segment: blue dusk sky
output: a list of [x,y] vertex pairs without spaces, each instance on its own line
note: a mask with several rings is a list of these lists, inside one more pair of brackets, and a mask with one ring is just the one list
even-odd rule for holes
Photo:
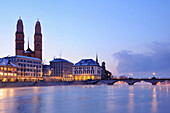
[[17,20],[18,20],[20,15],[23,21],[25,37],[25,49],[27,49],[27,41],[29,36],[31,50],[35,50],[33,44],[34,38],[35,24],[38,17],[41,23],[43,38],[43,60],[47,63],[55,57],[61,57],[75,63],[84,58],[90,58],[95,59],[96,53],[98,53],[100,63],[105,61],[107,69],[114,74],[126,74],[130,73],[146,75],[153,73],[153,72],[166,74],[170,73],[170,1],[166,0],[24,0],[0,0],[0,17],[0,57],[10,56],[15,55],[15,36]]

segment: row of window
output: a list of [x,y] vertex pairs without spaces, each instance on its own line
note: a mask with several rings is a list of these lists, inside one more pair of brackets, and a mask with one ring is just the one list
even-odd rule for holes
[[12,62],[17,62],[15,61],[21,62],[32,63],[37,64],[41,64],[41,62],[33,61],[29,60],[17,59],[11,59]]
[[0,72],[0,75],[3,76],[3,75],[6,76],[16,76],[18,74],[14,73],[6,73]]
[[41,68],[41,66],[39,65],[25,64],[18,63],[18,66],[25,67],[32,67],[37,68]]
[[18,59],[17,61],[20,62],[24,62],[37,64],[41,64],[41,62],[39,62],[27,60]]
[[24,69],[20,68],[22,69],[16,69],[19,71],[24,72],[28,71],[29,72],[41,72],[41,70],[28,69]]
[[94,67],[76,67],[73,69],[94,69]]
[[[87,71],[85,70],[82,71],[82,70],[77,71],[79,70],[75,70],[74,73],[75,74],[94,74],[94,70],[89,71],[91,70],[88,70]],[[98,69],[98,71],[99,71],[99,70]]]
[[1,70],[8,71],[16,71],[16,68],[11,68],[7,67],[9,68],[5,67],[0,67]]
[[37,77],[42,75],[40,74],[34,74],[30,73],[32,74],[28,73],[22,73],[17,75],[22,76],[30,76]]

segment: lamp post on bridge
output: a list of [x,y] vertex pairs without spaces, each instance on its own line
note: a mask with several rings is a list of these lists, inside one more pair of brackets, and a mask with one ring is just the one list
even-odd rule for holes
[[152,79],[156,79],[155,74],[154,72],[152,73],[153,75]]

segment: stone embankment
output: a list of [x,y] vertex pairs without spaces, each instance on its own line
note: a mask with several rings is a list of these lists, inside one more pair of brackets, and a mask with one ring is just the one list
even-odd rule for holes
[[53,86],[68,85],[86,85],[93,84],[93,83],[85,81],[55,81],[51,82],[53,81],[49,82],[43,81],[39,81],[37,82],[0,82],[0,88],[7,87],[23,87],[38,86]]

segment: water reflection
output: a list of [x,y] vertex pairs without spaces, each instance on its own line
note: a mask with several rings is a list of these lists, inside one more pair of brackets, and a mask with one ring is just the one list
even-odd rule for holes
[[128,107],[129,113],[134,113],[134,94],[133,89],[134,91],[133,87],[134,88],[133,86],[129,86],[129,100]]
[[154,86],[153,91],[152,95],[153,93],[152,98],[152,113],[157,113],[157,97],[156,86]]
[[74,86],[39,87],[12,88],[8,88],[0,89],[0,113],[57,113],[55,112],[62,113],[99,113],[97,112],[104,113],[111,113],[115,112],[120,113],[125,113],[148,112],[159,113],[163,110],[163,112],[168,113],[168,107],[170,102],[170,98],[169,91],[170,85],[161,85],[157,86],[147,85],[138,85],[130,86],[126,85],[114,85],[110,86],[104,85]]

